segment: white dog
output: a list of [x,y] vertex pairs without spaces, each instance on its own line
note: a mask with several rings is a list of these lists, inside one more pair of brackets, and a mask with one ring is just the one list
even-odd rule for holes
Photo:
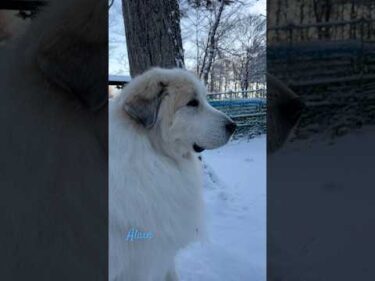
[[[212,149],[224,145],[235,130],[235,125],[229,117],[210,106],[205,97],[206,93],[204,85],[193,75],[185,70],[155,68],[134,79],[124,90],[123,93],[110,102],[109,109],[109,253],[109,272],[110,280],[129,281],[153,281],[178,280],[174,267],[174,258],[178,250],[198,238],[203,230],[202,215],[202,177],[201,164],[196,154],[205,149]],[[128,239],[133,230],[147,235],[145,239]]]

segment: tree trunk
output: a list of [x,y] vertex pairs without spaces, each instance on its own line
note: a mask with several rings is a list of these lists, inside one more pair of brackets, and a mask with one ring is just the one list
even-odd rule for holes
[[176,67],[184,67],[183,51],[180,27],[180,17],[179,6],[177,0],[122,0],[127,45],[131,77],[132,76],[138,75],[152,67],[157,66],[169,68]]

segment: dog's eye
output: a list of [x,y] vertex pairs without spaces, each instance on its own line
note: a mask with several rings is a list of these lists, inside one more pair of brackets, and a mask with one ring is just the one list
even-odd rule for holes
[[199,105],[199,101],[196,99],[194,99],[190,101],[187,103],[187,106],[197,107]]

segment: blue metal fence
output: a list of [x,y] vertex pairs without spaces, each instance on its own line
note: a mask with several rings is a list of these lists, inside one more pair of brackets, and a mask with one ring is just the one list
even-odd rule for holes
[[246,136],[252,137],[252,136],[261,134],[266,133],[266,98],[250,98],[248,99],[240,99],[218,100],[209,100],[210,104],[217,109],[225,113],[231,117],[235,121],[237,125],[237,129],[235,133],[235,137]]

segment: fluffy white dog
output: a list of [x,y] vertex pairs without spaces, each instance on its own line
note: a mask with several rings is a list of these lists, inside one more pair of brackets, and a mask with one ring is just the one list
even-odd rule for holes
[[182,69],[165,69],[155,68],[134,79],[124,90],[123,93],[110,102],[109,109],[109,280],[132,281],[153,281],[178,280],[174,267],[174,258],[178,250],[197,239],[203,231],[202,214],[202,176],[201,165],[197,154],[205,149],[212,149],[224,145],[235,130],[235,124],[229,117],[210,106],[205,97],[206,93],[205,86],[192,74]]

